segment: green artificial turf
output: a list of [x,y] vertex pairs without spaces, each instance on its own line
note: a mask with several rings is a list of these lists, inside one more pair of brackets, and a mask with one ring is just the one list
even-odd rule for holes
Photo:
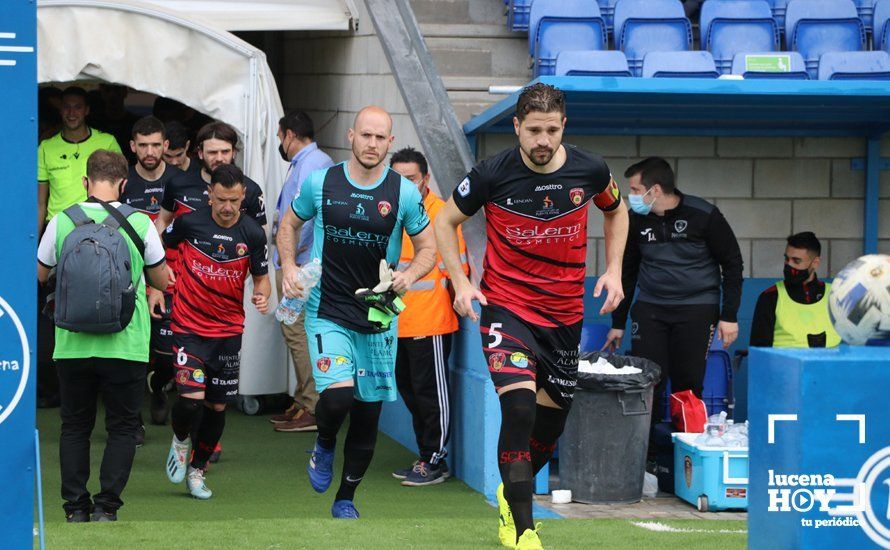
[[[210,501],[198,501],[188,496],[184,484],[172,485],[166,478],[163,467],[171,437],[170,427],[148,426],[147,443],[139,450],[123,499],[125,503],[115,524],[65,524],[61,505],[58,455],[59,409],[39,411],[47,548],[99,549],[209,548],[213,550],[252,548],[498,548],[496,533],[497,513],[481,495],[455,479],[434,487],[405,488],[389,475],[393,469],[410,465],[413,455],[381,433],[373,463],[357,493],[356,505],[362,517],[356,522],[331,520],[330,508],[340,475],[326,494],[320,495],[311,490],[305,470],[314,434],[285,434],[273,432],[267,417],[248,417],[234,410],[228,414],[221,461],[208,469],[207,484],[215,493]],[[747,539],[743,533],[656,533],[636,527],[626,520],[544,520],[541,535],[547,548],[683,548],[743,548]],[[745,530],[742,521],[660,521],[670,526],[708,530]],[[98,469],[105,438],[101,416],[93,437],[93,467],[89,490],[98,493]],[[338,449],[335,470],[343,463]]]

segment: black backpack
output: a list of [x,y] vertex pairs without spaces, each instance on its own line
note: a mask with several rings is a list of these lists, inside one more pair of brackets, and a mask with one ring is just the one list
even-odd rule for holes
[[135,310],[137,288],[133,284],[132,259],[126,238],[117,230],[122,227],[138,250],[140,256],[144,256],[144,242],[126,218],[137,211],[125,204],[116,208],[105,202],[99,201],[109,214],[103,222],[96,224],[79,205],[73,205],[62,212],[74,222],[74,229],[65,237],[57,265],[54,318],[56,326],[69,331],[102,334],[116,333],[125,329],[131,320]]

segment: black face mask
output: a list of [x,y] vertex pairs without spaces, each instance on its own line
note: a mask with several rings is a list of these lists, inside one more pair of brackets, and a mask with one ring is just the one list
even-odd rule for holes
[[290,160],[287,156],[287,154],[284,148],[283,143],[279,143],[278,151],[282,159],[286,162],[290,162]]
[[796,269],[787,264],[786,263],[783,270],[784,280],[786,284],[799,285],[805,282],[810,277],[811,273],[809,269]]

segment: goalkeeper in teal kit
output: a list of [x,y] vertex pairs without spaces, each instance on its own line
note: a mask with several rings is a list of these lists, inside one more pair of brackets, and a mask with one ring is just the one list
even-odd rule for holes
[[[312,487],[321,494],[331,485],[336,435],[348,414],[350,422],[344,445],[344,465],[340,485],[331,511],[334,518],[356,519],[360,516],[353,503],[355,491],[370,463],[376,442],[377,428],[382,402],[396,400],[394,372],[397,340],[397,315],[404,306],[398,297],[433,268],[435,260],[435,237],[417,187],[383,164],[393,139],[391,116],[378,107],[367,107],[358,114],[348,134],[353,156],[346,162],[310,174],[281,222],[276,241],[284,274],[283,289],[287,297],[302,295],[295,258],[298,230],[310,219],[316,233],[311,257],[321,259],[322,273],[319,283],[310,291],[305,309],[305,325],[315,381],[320,397],[316,409],[318,437],[307,468]],[[407,269],[393,272],[389,266],[398,263],[403,229],[411,239],[417,253]]]

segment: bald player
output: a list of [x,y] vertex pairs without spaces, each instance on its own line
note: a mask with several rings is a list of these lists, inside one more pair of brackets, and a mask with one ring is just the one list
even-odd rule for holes
[[[315,235],[311,257],[322,262],[321,281],[310,291],[305,308],[305,324],[316,385],[320,395],[316,410],[318,437],[307,468],[312,486],[319,493],[325,492],[332,482],[334,453],[337,433],[348,415],[350,422],[344,445],[344,464],[340,486],[331,510],[334,518],[358,519],[359,514],[354,505],[354,494],[372,459],[382,402],[396,400],[395,367],[397,332],[395,299],[431,270],[435,262],[435,237],[416,186],[383,164],[392,142],[392,119],[384,109],[372,106],[360,110],[347,134],[352,151],[349,161],[311,173],[282,219],[277,241],[283,273],[283,290],[287,297],[302,295],[295,258],[299,229],[311,219]],[[403,230],[409,236],[416,252],[413,261],[403,270],[393,272],[380,266],[398,264]],[[359,289],[373,289],[357,296],[355,291]]]

